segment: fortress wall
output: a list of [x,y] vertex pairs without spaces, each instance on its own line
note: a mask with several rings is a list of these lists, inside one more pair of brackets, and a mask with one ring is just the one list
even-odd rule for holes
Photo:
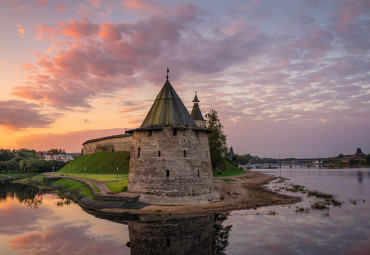
[[[213,187],[212,172],[207,133],[203,131],[196,131],[190,128],[184,129],[178,129],[175,137],[173,134],[173,128],[168,127],[161,130],[152,130],[152,135],[150,136],[148,131],[134,131],[133,136],[131,149],[130,170],[128,184],[128,192],[170,196],[176,197],[179,196],[194,196],[214,192]],[[138,152],[140,147],[140,153]]]
[[101,151],[130,151],[131,145],[132,136],[125,136],[127,137],[109,138],[94,142],[91,142],[83,144],[83,154],[90,154]]

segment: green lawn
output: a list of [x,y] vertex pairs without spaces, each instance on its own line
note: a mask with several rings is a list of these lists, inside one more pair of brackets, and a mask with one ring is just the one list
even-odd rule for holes
[[43,182],[43,176],[39,175],[35,175],[37,176],[34,176],[30,179],[33,181],[35,181],[41,183]]
[[[104,182],[109,181],[113,181],[117,180],[117,175],[115,174],[86,174],[86,178],[93,179],[95,180]],[[118,180],[126,180],[127,182],[128,175],[126,174],[119,174],[118,176]],[[80,173],[78,174],[69,174],[70,176],[75,177],[85,178],[85,174]]]
[[213,170],[213,175],[214,177],[225,176],[233,176],[242,174],[246,173],[246,171],[238,168],[234,166],[228,162],[226,162],[226,170],[224,171],[220,174]]
[[80,182],[68,179],[61,179],[52,183],[59,185],[63,185],[66,189],[71,190],[76,190],[85,197],[87,197],[93,199],[93,195],[91,190],[88,187],[81,183]]
[[126,151],[119,151],[117,152],[98,152],[93,154],[83,155],[70,162],[60,170],[59,169],[58,173],[67,173],[71,174],[80,173],[84,173],[86,168],[86,173],[105,174],[116,174],[118,166],[118,174],[128,174],[129,168],[129,159],[130,153]]
[[126,180],[122,180],[111,182],[104,183],[104,185],[108,187],[111,191],[116,192],[122,192],[127,191],[127,187],[128,183],[127,178]]

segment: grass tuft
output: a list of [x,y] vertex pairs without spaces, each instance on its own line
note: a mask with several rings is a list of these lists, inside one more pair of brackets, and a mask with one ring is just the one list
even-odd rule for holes
[[120,180],[119,181],[115,181],[109,182],[104,183],[104,185],[108,187],[112,192],[122,192],[127,191],[128,180]]

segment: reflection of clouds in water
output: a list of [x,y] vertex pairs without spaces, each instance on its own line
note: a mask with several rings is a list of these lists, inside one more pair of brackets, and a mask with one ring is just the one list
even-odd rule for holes
[[121,243],[113,241],[108,237],[96,236],[89,231],[90,225],[76,226],[67,226],[60,224],[51,227],[45,231],[26,234],[22,236],[14,238],[8,241],[12,250],[16,250],[26,254],[37,254],[41,255],[46,254],[87,254],[91,255],[96,254],[129,254],[129,250],[125,252],[123,239]]
[[32,210],[19,203],[15,201],[8,203],[6,207],[2,207],[0,211],[0,217],[1,221],[0,232],[2,234],[10,235],[22,233],[29,231],[34,230],[37,223],[41,215],[46,215],[50,214],[50,210],[44,207],[40,207],[36,210]]
[[[229,237],[230,244],[227,250],[227,254],[242,254],[246,251],[250,254],[331,254],[345,254],[365,251],[368,246],[367,242],[370,237],[370,222],[368,214],[362,212],[365,208],[358,207],[357,213],[354,212],[349,215],[339,214],[334,214],[334,209],[328,211],[330,217],[322,217],[322,212],[315,212],[294,214],[294,205],[292,209],[282,208],[281,213],[275,216],[263,215],[249,215],[245,216],[246,212],[251,213],[255,213],[258,211],[242,211],[234,212],[226,223],[227,224],[233,223],[233,227]],[[280,210],[280,208],[275,208],[275,210]]]
[[56,206],[57,201],[62,201],[54,195],[48,194],[43,195],[43,203],[36,209],[32,209],[14,199],[9,198],[0,205],[0,250],[13,250],[12,253],[21,254],[118,254],[129,254],[129,249],[124,245],[128,240],[128,233],[127,226],[95,218],[94,216],[87,214],[77,205],[73,203],[60,207]]

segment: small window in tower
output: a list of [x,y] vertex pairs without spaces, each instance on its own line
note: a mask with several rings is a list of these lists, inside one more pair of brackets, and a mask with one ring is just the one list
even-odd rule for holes
[[176,136],[177,134],[177,129],[173,129],[173,136]]
[[185,149],[184,152],[184,157],[187,157],[187,154]]
[[167,245],[169,248],[170,244],[170,240],[171,239],[167,238]]
[[166,170],[166,177],[169,177],[169,170]]
[[140,146],[139,148],[138,146],[137,157],[138,158],[140,158],[141,150]]
[[152,136],[152,130],[149,130],[148,132],[148,136]]
[[161,157],[161,151],[158,151],[158,157]]
[[198,168],[198,179],[200,176],[200,172]]

